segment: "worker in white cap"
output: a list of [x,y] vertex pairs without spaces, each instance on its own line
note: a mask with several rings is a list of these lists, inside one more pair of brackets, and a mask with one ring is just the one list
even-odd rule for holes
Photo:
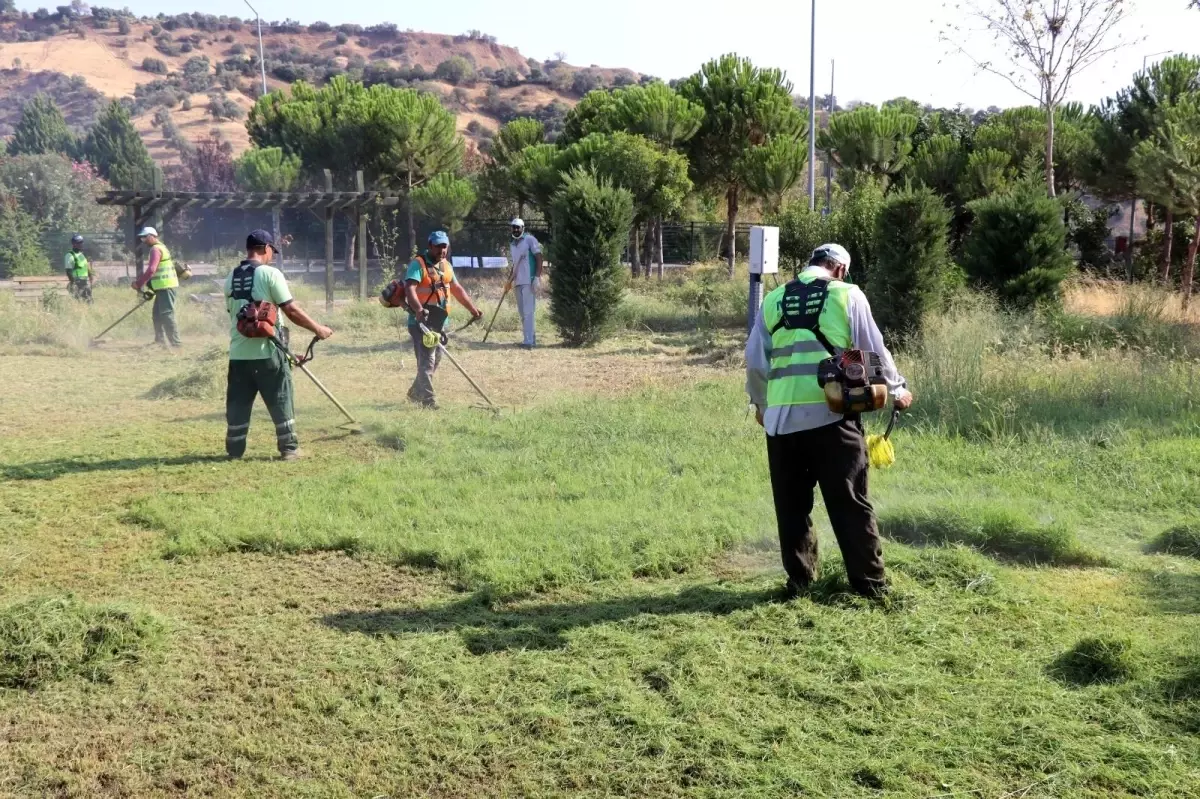
[[156,344],[179,348],[181,342],[175,317],[176,298],[179,279],[174,261],[168,248],[158,240],[158,231],[152,227],[144,227],[137,236],[149,250],[149,259],[145,272],[132,284],[135,291],[142,292],[147,285],[154,295],[153,316]]
[[522,324],[523,337],[522,348],[533,349],[536,344],[535,325],[536,296],[540,288],[544,262],[541,245],[535,237],[525,231],[525,224],[521,218],[514,218],[511,222],[511,235],[510,252],[512,268],[511,284],[515,290],[518,308]]
[[847,282],[851,255],[839,244],[826,244],[814,250],[809,265],[792,281],[767,294],[746,347],[747,392],[767,435],[767,451],[783,564],[788,575],[787,595],[799,595],[815,580],[818,563],[817,536],[810,517],[818,484],[841,552],[851,587],[863,596],[878,597],[886,593],[884,566],[874,510],[868,496],[868,456],[860,414],[834,412],[818,379],[819,365],[851,348],[878,356],[878,366],[895,409],[906,410],[913,400],[873,318],[867,298],[859,288]]

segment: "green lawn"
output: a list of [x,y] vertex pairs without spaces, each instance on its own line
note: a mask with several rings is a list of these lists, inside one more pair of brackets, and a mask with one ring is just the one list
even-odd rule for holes
[[[518,353],[510,330],[481,346],[476,333],[457,350],[503,408],[485,413],[449,365],[439,379],[444,411],[429,414],[402,403],[413,361],[377,310],[347,309],[333,319],[339,334],[312,367],[364,422],[364,436],[342,433],[337,412],[300,376],[297,419],[306,461],[273,462],[268,417],[256,412],[247,461],[223,462],[220,398],[149,399],[151,388],[190,372],[220,331],[190,306],[186,357],[172,359],[135,345],[145,323],[99,351],[53,337],[22,355],[39,320],[9,319],[0,402],[0,796],[188,795],[310,797],[443,796],[1191,796],[1200,784],[1200,567],[1183,532],[1200,509],[1200,410],[1195,362],[1158,372],[1111,351],[1066,359],[1048,352],[988,356],[959,376],[907,359],[922,408],[895,435],[898,465],[872,476],[895,593],[884,605],[849,597],[823,513],[824,575],[809,596],[783,603],[761,433],[746,413],[741,374],[699,349],[687,333],[629,334],[594,351]],[[1142,395],[1124,385],[1131,371],[1171,390]]]

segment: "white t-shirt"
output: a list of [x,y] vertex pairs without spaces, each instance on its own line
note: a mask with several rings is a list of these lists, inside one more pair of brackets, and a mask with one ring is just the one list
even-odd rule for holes
[[514,270],[513,285],[530,285],[536,272],[536,256],[542,252],[542,247],[536,238],[532,234],[526,233],[510,243],[510,254]]

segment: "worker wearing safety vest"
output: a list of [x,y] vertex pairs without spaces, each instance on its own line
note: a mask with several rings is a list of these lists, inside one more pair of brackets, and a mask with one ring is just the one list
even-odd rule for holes
[[152,227],[144,227],[137,236],[149,250],[149,262],[141,277],[133,283],[133,288],[140,293],[147,285],[154,293],[153,318],[156,343],[173,347],[181,346],[175,315],[176,300],[179,283],[176,267],[169,249],[159,241],[156,229]]
[[[407,394],[409,400],[430,409],[438,409],[432,379],[440,362],[440,348],[435,344],[430,347],[420,326],[430,318],[429,307],[446,309],[449,296],[453,294],[476,319],[483,315],[464,288],[455,278],[452,266],[447,258],[450,241],[447,233],[439,230],[432,233],[428,239],[429,247],[425,254],[416,256],[407,267],[404,284],[406,303],[409,310],[408,327],[417,361],[417,375]],[[441,333],[440,327],[435,333]]]
[[92,287],[94,283],[94,274],[86,256],[82,250],[84,240],[81,235],[75,234],[71,241],[72,248],[66,255],[64,261],[64,268],[69,281],[69,291],[75,298],[92,303]]
[[[859,594],[875,597],[886,593],[884,566],[874,510],[868,496],[868,455],[860,417],[831,411],[817,377],[818,364],[831,356],[829,350],[860,349],[878,354],[894,407],[904,411],[912,404],[912,396],[885,345],[866,298],[858,287],[845,282],[851,263],[850,254],[840,245],[828,244],[815,249],[808,266],[792,282],[767,294],[746,347],[748,394],[767,436],[767,452],[783,563],[788,577],[786,592],[792,598],[806,589],[816,576],[818,564],[817,536],[810,516],[814,503],[814,489],[818,485],[843,557],[850,584]],[[793,299],[800,294],[799,307],[820,308],[815,330],[783,326],[785,296]]]

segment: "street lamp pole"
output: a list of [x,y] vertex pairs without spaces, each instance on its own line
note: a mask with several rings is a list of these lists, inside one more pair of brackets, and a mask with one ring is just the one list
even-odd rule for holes
[[816,34],[816,0],[812,0],[811,4],[812,8],[810,65],[809,120],[809,150],[808,154],[809,170],[808,190],[810,206],[810,211],[816,211],[816,167],[815,163],[816,153],[816,112],[815,89],[815,68],[816,60],[815,56]]
[[265,70],[265,61],[262,34],[261,17],[255,8],[250,4],[249,0],[244,0],[245,3],[256,16],[260,61],[260,68],[262,84],[262,90],[264,97],[268,92]]

